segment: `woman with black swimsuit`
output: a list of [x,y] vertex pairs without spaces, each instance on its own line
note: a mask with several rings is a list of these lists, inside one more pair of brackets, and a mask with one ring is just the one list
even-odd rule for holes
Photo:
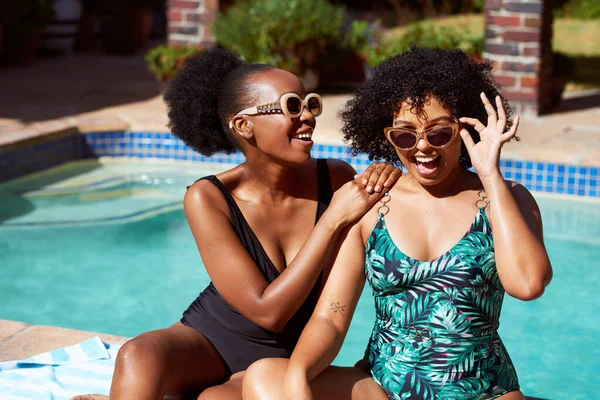
[[184,201],[186,216],[211,282],[184,314],[181,321],[168,328],[142,334],[126,343],[118,354],[110,395],[110,399],[162,399],[165,394],[204,399],[241,399],[241,378],[245,369],[256,360],[268,357],[289,357],[316,304],[316,299],[327,273],[322,268],[343,227],[358,218],[382,197],[382,191],[396,181],[400,171],[387,165],[372,165],[360,180],[354,180],[355,171],[346,162],[311,159],[312,135],[323,104],[319,95],[306,93],[300,80],[290,72],[263,65],[248,65],[226,50],[210,49],[188,59],[165,95],[172,132],[199,153],[210,155],[218,151],[231,152],[240,149],[247,160],[233,169],[201,179],[188,188]]

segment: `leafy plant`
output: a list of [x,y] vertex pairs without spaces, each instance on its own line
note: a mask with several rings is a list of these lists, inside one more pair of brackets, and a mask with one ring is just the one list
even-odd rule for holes
[[[315,64],[318,58],[324,51],[327,44],[338,43],[342,40],[341,31],[344,21],[344,9],[325,0],[258,0],[234,3],[225,14],[219,14],[214,27],[214,33],[218,44],[238,54],[248,62],[269,64],[300,74]],[[359,40],[359,34],[348,41]]]
[[167,81],[175,76],[175,75],[182,66],[186,58],[201,51],[200,47],[185,46],[173,47],[169,47],[165,45],[160,45],[151,49],[146,53],[145,58],[149,69],[159,81]]
[[364,20],[352,20],[348,27],[342,32],[341,48],[356,51],[361,51],[371,44],[373,41],[373,35],[375,31],[374,24]]
[[557,17],[570,17],[576,19],[600,19],[600,1],[596,0],[572,0],[565,3],[561,8],[557,9],[555,13]]
[[482,35],[475,35],[463,32],[454,27],[419,24],[411,24],[405,30],[400,33],[390,37],[380,37],[377,45],[367,47],[363,50],[362,54],[368,65],[374,67],[386,59],[409,49],[411,44],[421,47],[437,47],[450,50],[450,49],[461,48],[469,54],[474,55],[480,55],[483,49],[484,39]]

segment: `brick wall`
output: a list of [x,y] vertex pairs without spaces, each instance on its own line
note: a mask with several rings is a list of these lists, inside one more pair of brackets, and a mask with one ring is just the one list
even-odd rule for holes
[[494,62],[494,76],[497,82],[503,86],[503,92],[511,104],[515,113],[523,115],[538,115],[549,111],[549,98],[551,69],[552,9],[552,0],[486,0],[484,13],[485,17],[485,32],[484,57]]
[[214,38],[212,32],[212,25],[215,21],[219,5],[219,0],[168,0],[167,6],[168,32],[168,42],[169,46],[185,45],[195,45],[208,46],[214,43]]

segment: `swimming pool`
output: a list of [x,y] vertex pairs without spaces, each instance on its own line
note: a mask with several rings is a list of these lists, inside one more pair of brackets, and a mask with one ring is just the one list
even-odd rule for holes
[[[199,167],[189,164],[89,160],[69,164],[26,178],[0,185],[1,208],[0,213],[0,318],[129,336],[167,326],[180,318],[182,312],[209,281],[201,262],[181,208],[181,200],[186,187],[198,177],[225,169],[225,165]],[[599,283],[600,249],[600,201],[536,195],[544,218],[546,242],[554,268],[554,280],[541,300],[525,303],[507,297],[502,314],[500,333],[514,362],[525,394],[546,399],[592,399],[599,390],[596,378],[600,372],[600,349],[595,340],[600,331],[597,313],[600,309]],[[365,289],[344,347],[335,362],[339,365],[349,365],[361,357],[374,319],[370,289]]]

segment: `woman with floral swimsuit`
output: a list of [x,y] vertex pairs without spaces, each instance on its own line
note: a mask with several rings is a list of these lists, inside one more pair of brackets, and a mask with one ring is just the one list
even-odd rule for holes
[[[497,331],[504,293],[525,301],[541,296],[553,273],[543,242],[542,225],[538,206],[529,192],[520,184],[503,179],[499,169],[501,147],[516,137],[518,117],[512,120],[510,109],[491,79],[491,64],[476,62],[460,50],[413,49],[383,62],[345,108],[343,115],[345,137],[356,151],[368,152],[372,158],[401,162],[408,171],[379,203],[346,231],[328,279],[312,317],[305,328],[290,359],[266,359],[251,365],[243,381],[245,399],[489,399],[522,399],[516,372]],[[376,318],[361,367],[330,367],[341,346],[366,280],[373,290]]]

